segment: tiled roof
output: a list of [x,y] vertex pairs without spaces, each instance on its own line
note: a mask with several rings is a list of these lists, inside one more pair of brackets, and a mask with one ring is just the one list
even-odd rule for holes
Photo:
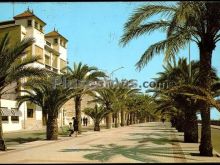
[[67,42],[68,40],[66,38],[56,31],[55,30],[51,32],[50,32],[45,35],[45,37],[51,37],[60,36],[66,40]]
[[30,11],[28,10],[24,12],[13,17],[16,18],[25,17],[36,16]]
[[32,13],[29,9],[24,12],[15,16],[14,15],[14,19],[18,19],[28,17],[35,17],[40,20],[40,21],[46,25],[47,24],[35,15],[33,13],[33,11]]

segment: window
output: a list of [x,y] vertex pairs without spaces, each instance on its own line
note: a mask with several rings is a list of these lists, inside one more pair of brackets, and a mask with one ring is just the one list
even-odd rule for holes
[[46,41],[46,44],[51,47],[51,43],[48,41]]
[[57,44],[58,43],[58,39],[56,39],[58,38],[54,39],[54,44]]
[[19,116],[11,116],[11,121],[17,121],[15,122],[19,121]]
[[27,117],[29,118],[33,118],[33,109],[27,109]]
[[43,31],[43,27],[44,26],[40,25],[40,31]]
[[38,29],[38,24],[35,20],[35,28]]
[[2,121],[3,121],[7,122],[8,120],[8,116],[2,116]]
[[28,20],[27,22],[27,26],[30,27],[32,26],[32,20]]

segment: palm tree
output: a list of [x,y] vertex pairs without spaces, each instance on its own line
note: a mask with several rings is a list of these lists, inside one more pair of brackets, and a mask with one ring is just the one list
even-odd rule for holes
[[[161,52],[165,52],[165,60],[170,60],[177,54],[180,49],[185,47],[188,42],[193,41],[198,45],[200,57],[200,80],[199,86],[209,92],[210,90],[210,85],[212,82],[210,75],[212,54],[216,46],[216,43],[220,40],[220,36],[219,32],[220,28],[220,5],[218,2],[198,1],[199,2],[191,1],[182,1],[177,3],[169,5],[146,5],[137,9],[134,14],[130,17],[128,21],[125,25],[125,32],[121,39],[121,43],[125,45],[132,39],[146,33],[149,33],[155,30],[163,30],[167,32],[167,38],[164,40],[154,44],[149,47],[144,53],[136,65],[139,69],[143,67],[154,55]],[[202,120],[202,128],[201,143],[199,148],[200,152],[200,155],[207,156],[213,156],[212,151],[213,149],[211,141],[210,112],[210,108],[208,104],[204,101],[200,100],[200,108]],[[162,14],[168,16],[168,21],[156,21],[144,24],[143,23],[152,16]]]
[[[184,130],[184,142],[193,143],[197,143],[198,141],[198,126],[196,113],[198,110],[198,102],[195,102],[188,97],[181,95],[172,95],[171,94],[170,99],[174,99],[176,102],[175,106],[176,105],[182,112],[178,113],[177,120],[178,121],[180,121],[184,122],[184,124],[180,122],[177,124],[179,130]],[[198,84],[199,70],[199,63],[197,62],[192,61],[191,64],[191,71],[188,70],[189,66],[187,62],[186,58],[180,58],[177,65],[174,64],[173,66],[169,63],[168,62],[167,67],[164,67],[165,71],[160,73],[160,77],[156,79],[158,83],[168,82],[172,80],[173,82],[174,80],[176,85],[189,84],[194,84],[194,85]],[[181,120],[183,117],[183,115],[185,120]],[[178,125],[180,123],[182,124]]]
[[51,76],[50,78],[31,79],[27,82],[24,85],[25,88],[28,88],[28,90],[21,90],[21,92],[23,92],[27,95],[19,96],[17,99],[19,103],[19,107],[23,102],[28,101],[32,102],[38,105],[42,108],[42,111],[46,112],[47,116],[47,131],[46,136],[47,140],[57,140],[58,138],[58,125],[57,121],[58,115],[60,109],[66,102],[77,94],[76,90],[72,88],[64,88],[63,86],[59,85],[55,87],[54,86]]
[[[120,110],[121,114],[121,126],[123,127],[125,124],[125,117],[126,101],[127,97],[129,97],[131,95],[137,94],[139,91],[140,90],[135,87],[134,86],[134,80],[128,80],[124,79],[120,81],[119,82],[116,78],[117,85],[116,83],[117,87],[116,93],[118,109]],[[116,122],[116,127],[118,127],[118,125]]]
[[94,102],[99,104],[108,112],[106,116],[106,128],[109,129],[112,127],[112,116],[113,108],[113,104],[115,100],[115,94],[114,92],[115,90],[113,85],[109,85],[109,87],[98,88],[93,91],[89,93],[94,99],[88,102]]
[[146,118],[150,116],[152,118],[157,118],[158,116],[159,115],[154,113],[154,112],[156,108],[156,105],[154,99],[148,95],[137,95],[138,99],[139,97],[137,104],[138,102],[137,109],[138,107],[137,112],[138,118],[140,122],[141,123],[142,123],[146,122]]
[[92,67],[89,66],[80,62],[81,63],[76,64],[75,62],[72,70],[70,67],[67,67],[67,71],[68,71],[66,75],[68,79],[74,81],[75,83],[75,84],[79,90],[78,94],[74,97],[75,105],[75,110],[76,118],[78,121],[78,129],[80,134],[81,132],[81,105],[82,97],[90,91],[91,89],[89,86],[91,82],[95,81],[99,81],[101,77],[106,77],[105,73],[101,71],[98,70],[98,68],[92,66]]
[[[175,104],[176,108],[181,110],[183,114],[180,113],[180,116],[178,117],[178,121],[184,116],[185,120],[184,127],[184,142],[198,142],[198,126],[196,113],[198,112],[199,108],[199,101],[191,98],[185,95],[185,96],[181,94],[168,93],[168,96],[176,102]],[[197,85],[199,82],[199,62],[196,62],[192,61],[191,64],[191,75],[188,70],[189,66],[185,58],[183,58],[178,60],[178,65],[177,65],[172,66],[169,62],[167,67],[164,67],[165,71],[160,73],[160,77],[158,79],[157,77],[157,82],[161,83],[165,81],[175,81],[176,86],[187,85]],[[217,80],[216,72],[213,68],[211,71],[211,76],[213,80]],[[169,88],[172,89],[172,87]]]
[[94,131],[100,131],[100,124],[101,120],[105,117],[106,114],[108,114],[108,111],[102,106],[98,107],[96,104],[94,108],[85,108],[83,111],[84,113],[92,118],[94,122]]
[[[43,69],[38,68],[34,68],[27,64],[31,64],[35,62],[41,58],[36,56],[34,57],[29,57],[25,56],[27,52],[26,49],[34,43],[34,39],[32,38],[26,38],[22,40],[23,41],[17,43],[13,46],[11,45],[10,47],[10,42],[9,33],[8,33],[1,39],[0,44],[0,98],[4,95],[6,91],[3,89],[9,85],[14,82],[19,82],[21,78],[24,78],[40,76],[45,76],[46,74],[45,70]],[[0,114],[0,150],[6,150],[6,146],[4,142],[2,124],[2,117]]]
[[[147,95],[146,95],[139,93],[135,93],[137,94],[133,94],[128,97],[127,97],[126,101],[127,111],[128,117],[127,115],[127,120],[130,120],[126,122],[129,124],[135,124],[137,119],[142,123],[146,121],[149,116],[152,118],[154,118],[158,115],[154,114],[154,113],[156,106],[154,102],[154,99]],[[136,117],[136,121],[135,119]]]
[[[187,142],[185,136],[184,128],[186,128],[185,125],[186,122],[185,117],[184,111],[182,107],[182,102],[180,102],[180,100],[175,99],[179,96],[174,95],[166,94],[160,91],[158,95],[155,97],[155,101],[157,105],[155,113],[161,112],[162,115],[169,115],[175,119],[175,127],[178,131],[179,132],[184,132],[184,142]],[[189,133],[193,134],[197,134],[197,138],[196,136],[190,136],[194,141],[188,141],[190,142],[194,142],[198,141],[198,125],[197,127],[193,127],[195,126],[194,123],[196,122],[193,122],[192,128],[189,130],[193,130],[194,131]]]

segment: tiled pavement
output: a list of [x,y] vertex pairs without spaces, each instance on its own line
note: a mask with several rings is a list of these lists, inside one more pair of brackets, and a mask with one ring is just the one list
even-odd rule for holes
[[176,132],[172,127],[171,129],[169,123],[164,124],[155,122],[147,123],[133,125],[119,128],[105,129],[101,130],[101,132],[86,132],[76,137],[62,137],[56,141],[46,141],[46,140],[27,143],[9,147],[9,151],[5,152],[0,152],[0,162],[3,163],[101,163],[105,162],[114,163],[126,163],[145,162],[149,163],[153,162],[158,163],[164,163],[205,162],[220,162],[220,158],[216,156],[212,157],[208,157],[192,156],[199,153],[198,148],[199,144],[183,143],[183,134]]

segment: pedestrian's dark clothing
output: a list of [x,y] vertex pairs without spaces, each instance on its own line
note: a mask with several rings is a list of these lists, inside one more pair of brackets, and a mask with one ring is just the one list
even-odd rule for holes
[[84,116],[83,121],[83,126],[87,125],[86,124],[86,118]]
[[88,118],[85,118],[85,124],[87,127],[88,122]]
[[73,125],[74,131],[78,131],[78,121],[75,119],[74,118]]

